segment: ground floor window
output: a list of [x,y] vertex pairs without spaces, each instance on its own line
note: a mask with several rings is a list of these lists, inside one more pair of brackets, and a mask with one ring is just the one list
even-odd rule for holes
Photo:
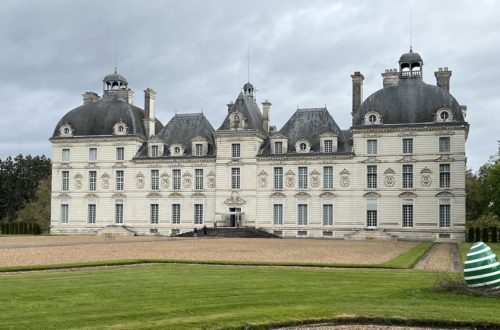
[[153,224],[158,224],[159,210],[159,204],[150,204],[150,223]]
[[333,204],[323,204],[323,225],[326,226],[332,226],[333,224]]
[[60,219],[61,223],[68,223],[69,212],[69,208],[68,204],[61,204],[61,212]]
[[366,202],[366,215],[367,227],[370,228],[377,227],[378,214],[377,213],[377,199],[367,199]]
[[451,209],[450,200],[448,199],[442,199],[441,201],[440,199],[439,212],[439,226],[442,228],[448,228],[450,227]]
[[273,207],[273,224],[276,225],[283,225],[283,204],[274,204]]
[[115,223],[118,224],[123,224],[123,204],[117,202],[115,205]]
[[402,218],[403,227],[413,227],[413,200],[411,199],[405,199],[404,201],[403,199],[402,212]]
[[172,204],[172,224],[180,224],[180,204]]
[[306,204],[298,204],[298,225],[307,225],[308,223],[308,205]]
[[91,224],[95,224],[96,222],[96,204],[88,204],[88,223]]
[[203,224],[203,204],[195,204],[194,207],[194,224]]

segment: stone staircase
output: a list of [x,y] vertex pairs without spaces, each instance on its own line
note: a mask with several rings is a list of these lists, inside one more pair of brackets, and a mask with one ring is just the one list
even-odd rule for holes
[[[234,228],[236,227],[219,227],[215,228],[207,228],[208,237],[231,238],[280,238],[277,236],[269,233],[265,231],[254,228],[242,227]],[[194,231],[178,234],[177,237],[194,237]],[[203,231],[200,227],[198,230],[198,237],[203,237]]]
[[135,236],[136,234],[135,232],[125,226],[115,225],[110,225],[103,228],[97,232],[98,235],[107,236],[105,237],[124,236]]
[[346,234],[344,237],[345,240],[395,240],[397,239],[393,236],[379,229],[360,229],[350,234]]

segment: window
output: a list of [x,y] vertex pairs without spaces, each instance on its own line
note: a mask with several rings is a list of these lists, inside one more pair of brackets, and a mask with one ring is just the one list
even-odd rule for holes
[[241,157],[240,156],[240,144],[232,144],[231,147],[231,154],[233,158]]
[[240,187],[240,168],[231,168],[231,188],[234,189],[239,189]]
[[413,154],[413,138],[403,138],[402,143],[403,141],[403,154]]
[[299,176],[298,180],[299,184],[299,189],[307,189],[308,183],[308,179],[307,174],[308,168],[306,167],[299,167],[298,170]]
[[403,202],[402,208],[402,212],[403,220],[402,218],[403,227],[413,227],[413,199],[404,199]]
[[403,188],[413,188],[413,165],[403,165]]
[[154,169],[156,170],[151,170],[151,190],[156,191],[160,190],[159,189],[159,170],[158,170]]
[[203,224],[203,204],[195,204],[194,207],[194,224]]
[[324,167],[323,168],[323,188],[326,189],[333,189],[333,167],[331,166],[326,166]]
[[274,153],[277,154],[282,154],[283,152],[283,143],[280,141],[276,142],[274,142]]
[[158,224],[159,212],[159,204],[155,204],[150,204],[150,223],[153,224]]
[[283,168],[281,167],[275,167],[274,170],[274,189],[281,190],[283,189]]
[[450,164],[441,164],[439,165],[440,173],[440,188],[450,188]]
[[62,186],[61,184],[62,191],[68,191],[69,189],[69,171],[62,171]]
[[308,205],[306,204],[298,204],[298,225],[307,225],[308,223]]
[[204,189],[203,188],[203,169],[195,169],[195,189],[200,190]]
[[449,113],[447,111],[443,111],[440,113],[440,117],[442,121],[447,121],[449,117]]
[[123,224],[123,204],[120,202],[116,201],[115,204],[115,223],[118,224]]
[[91,224],[95,224],[96,222],[96,204],[88,204],[88,223]]
[[323,204],[323,225],[326,226],[332,226],[333,224],[333,204]]
[[273,204],[273,224],[278,226],[283,225],[283,204]]
[[124,159],[124,147],[117,147],[116,150],[116,160],[119,161],[123,161]]
[[303,142],[299,144],[299,147],[300,151],[306,151],[307,147],[307,144]]
[[377,116],[373,114],[371,114],[370,116],[369,114],[368,121],[373,124],[377,122]]
[[151,157],[158,157],[159,155],[159,147],[157,145],[153,145],[152,147],[151,145]]
[[180,224],[180,213],[181,207],[180,209],[180,204],[172,204],[172,224]]
[[327,153],[332,153],[333,151],[333,141],[331,140],[325,140],[324,143],[324,152]]
[[117,128],[118,132],[122,133],[124,130],[124,126],[123,125],[119,125]]
[[203,144],[195,144],[195,156],[203,156]]
[[377,153],[377,140],[367,140],[367,154],[370,155],[376,155]]
[[367,188],[373,188],[373,189],[377,188],[377,166],[375,165],[368,165],[367,168]]
[[62,162],[69,162],[70,160],[70,149],[62,149]]
[[441,201],[440,199],[439,212],[439,226],[442,228],[449,228],[450,226],[450,215],[451,211],[450,200],[448,199],[442,199]]
[[377,200],[375,199],[368,199],[366,200],[367,218],[367,226],[368,228],[372,228],[377,227]]
[[97,161],[97,148],[89,148],[89,160],[90,162],[94,162]]
[[60,219],[61,223],[68,223],[69,213],[69,208],[68,204],[61,204],[61,217]]
[[439,152],[442,153],[449,153],[450,151],[450,137],[440,137],[439,140]]
[[178,155],[178,153],[179,155],[181,151],[180,147],[176,146],[173,150],[174,150],[174,154]]
[[173,173],[172,178],[173,176],[173,180],[172,187],[173,185],[173,190],[180,190],[181,186],[181,170],[179,169],[173,169]]
[[124,188],[124,171],[122,170],[117,170],[116,173],[116,190],[123,190]]
[[89,171],[89,190],[91,191],[95,191],[96,189],[97,172],[95,171]]

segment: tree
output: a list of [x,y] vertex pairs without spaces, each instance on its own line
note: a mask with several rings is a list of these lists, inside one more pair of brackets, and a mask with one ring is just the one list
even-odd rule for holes
[[51,203],[51,179],[47,178],[40,181],[37,187],[34,199],[23,208],[17,212],[16,217],[16,222],[31,223],[35,223],[39,225],[42,230],[48,231],[50,225]]
[[500,157],[497,155],[492,161],[484,170],[484,189],[486,197],[488,202],[487,209],[499,218],[500,218]]
[[466,220],[470,221],[478,219],[486,208],[488,204],[485,193],[483,184],[481,181],[479,176],[474,173],[470,169],[466,171],[465,185],[467,194],[466,197]]

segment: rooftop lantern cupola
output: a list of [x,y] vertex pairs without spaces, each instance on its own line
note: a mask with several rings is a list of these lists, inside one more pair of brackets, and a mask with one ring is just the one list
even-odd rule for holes
[[399,65],[400,69],[399,72],[400,78],[405,79],[422,79],[422,73],[423,61],[419,54],[413,52],[410,46],[410,52],[402,55],[399,60]]
[[127,79],[120,74],[115,69],[114,73],[107,75],[103,80],[103,90],[104,94],[110,94],[110,92],[121,90],[128,90],[128,83]]
[[249,82],[247,82],[243,87],[243,91],[245,96],[253,97],[254,90],[254,86]]

